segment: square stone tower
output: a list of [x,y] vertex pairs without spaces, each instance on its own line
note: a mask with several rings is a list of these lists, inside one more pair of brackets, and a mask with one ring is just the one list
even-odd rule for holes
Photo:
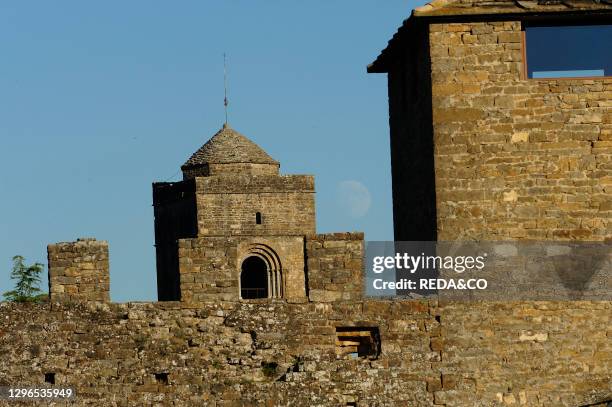
[[285,298],[297,300],[306,297],[304,267],[304,236],[315,233],[314,177],[306,175],[279,175],[280,164],[253,142],[228,126],[226,124],[182,166],[183,182],[153,184],[158,291],[159,300],[199,299],[218,299],[229,300],[259,298]]
[[[538,63],[536,38],[529,35],[545,28],[550,33],[575,33],[575,27],[611,27],[612,5],[609,1],[436,0],[415,10],[368,69],[372,73],[386,73],[388,78],[395,240],[608,240],[612,238],[612,165],[612,111],[610,101],[612,77],[604,57],[610,54],[609,36],[592,35],[593,43],[583,41],[576,49],[590,50],[597,44],[609,52],[596,52],[597,64],[577,58],[560,64],[555,57]],[[561,77],[567,70],[604,68],[607,72],[592,78],[592,73]],[[567,41],[549,41],[538,46],[556,49],[559,57],[566,53]]]

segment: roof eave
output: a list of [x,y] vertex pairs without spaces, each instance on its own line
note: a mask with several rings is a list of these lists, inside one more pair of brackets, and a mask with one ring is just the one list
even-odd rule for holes
[[604,16],[608,16],[612,17],[612,8],[603,8],[599,9],[576,9],[551,11],[535,10],[527,10],[519,12],[515,10],[511,12],[489,13],[467,14],[469,13],[457,14],[452,14],[436,13],[433,11],[420,11],[412,10],[410,17],[406,19],[397,31],[389,41],[387,47],[383,49],[376,59],[371,63],[367,65],[367,73],[388,73],[388,57],[394,50],[395,44],[400,41],[411,22],[418,20],[427,24],[446,21],[451,22],[457,22],[469,20],[478,20],[496,18],[507,20],[510,19],[523,19],[526,17],[543,16],[558,17],[562,16],[566,17],[590,15]]

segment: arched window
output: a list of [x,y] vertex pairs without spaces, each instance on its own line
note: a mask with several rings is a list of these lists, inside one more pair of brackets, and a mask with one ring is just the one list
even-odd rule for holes
[[256,212],[256,224],[260,225],[261,223],[262,225],[262,219],[261,212]]
[[269,289],[268,268],[265,261],[260,256],[250,256],[243,261],[241,271],[240,278],[241,298],[244,299],[268,298],[269,294]]

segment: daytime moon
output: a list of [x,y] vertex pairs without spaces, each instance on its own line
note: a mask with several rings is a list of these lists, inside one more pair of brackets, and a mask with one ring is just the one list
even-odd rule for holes
[[342,210],[346,211],[352,218],[359,218],[364,216],[368,211],[371,205],[371,195],[368,189],[360,182],[353,180],[347,180],[340,183],[338,187],[338,202]]

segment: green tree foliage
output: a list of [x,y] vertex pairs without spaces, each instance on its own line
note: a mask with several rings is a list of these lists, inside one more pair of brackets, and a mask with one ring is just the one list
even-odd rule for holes
[[47,295],[41,292],[39,285],[41,281],[40,275],[45,267],[40,263],[36,263],[32,265],[26,266],[24,262],[24,257],[18,255],[13,257],[13,266],[11,274],[11,279],[16,281],[15,289],[4,293],[3,295],[8,301],[21,302],[40,302],[45,300]]

